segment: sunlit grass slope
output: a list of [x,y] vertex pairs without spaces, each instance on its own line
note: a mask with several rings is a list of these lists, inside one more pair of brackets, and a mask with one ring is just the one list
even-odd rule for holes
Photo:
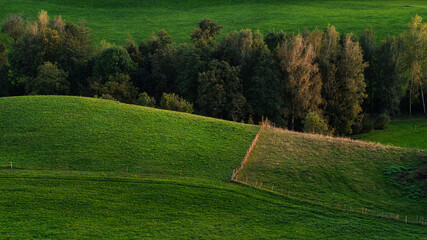
[[75,170],[125,172],[127,166],[128,172],[142,176],[179,176],[181,170],[183,176],[219,180],[227,180],[244,155],[259,127],[187,114],[119,103],[113,101],[90,98],[55,96],[28,96],[22,97],[0,98],[0,166],[9,166],[12,161],[15,168],[32,169]]
[[373,142],[379,142],[385,144],[393,145],[402,147],[413,148],[417,148],[427,150],[427,117],[416,117],[414,118],[398,119],[390,122],[384,130],[375,130],[369,133],[361,134],[352,136],[352,138]]
[[400,148],[347,139],[326,137],[318,135],[299,133],[267,127],[262,133],[244,169],[239,175],[239,180],[246,181],[247,176],[249,183],[253,185],[257,181],[263,183],[263,187],[269,189],[274,185],[274,189],[285,194],[289,194],[299,198],[335,206],[339,203],[343,206],[364,207],[381,211],[395,212],[400,214],[427,215],[427,202],[426,197],[415,200],[408,197],[409,194],[390,182],[383,173],[386,168],[392,166],[418,167],[427,165],[427,153],[422,150]]
[[0,237],[7,239],[162,239],[317,239],[321,238],[352,239],[425,239],[426,227],[417,225],[350,213],[334,209],[326,209],[317,205],[304,204],[272,194],[241,186],[221,184],[214,185],[180,181],[165,181],[130,178],[103,178],[63,176],[54,176],[32,177],[19,170],[0,170]]
[[0,19],[3,20],[8,14],[24,12],[27,17],[34,19],[40,10],[46,10],[51,16],[60,15],[67,20],[77,22],[81,19],[85,19],[91,29],[96,43],[103,39],[122,44],[129,35],[137,40],[146,39],[154,32],[164,29],[171,34],[175,42],[188,42],[195,26],[204,18],[210,18],[224,26],[223,32],[227,34],[230,30],[248,28],[254,30],[258,29],[264,33],[272,29],[294,32],[302,31],[306,29],[324,28],[331,24],[335,26],[341,32],[360,34],[364,28],[373,28],[380,38],[384,38],[389,34],[400,34],[407,26],[411,18],[418,14],[427,19],[427,2],[423,0],[325,0],[320,1],[308,0],[200,0],[116,0],[112,1],[84,0],[0,0]]

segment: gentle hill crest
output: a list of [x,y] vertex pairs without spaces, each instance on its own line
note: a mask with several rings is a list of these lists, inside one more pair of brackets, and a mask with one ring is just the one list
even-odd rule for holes
[[259,127],[194,115],[132,105],[92,98],[55,96],[28,96],[22,97],[0,98],[0,152],[0,161],[3,166],[14,162],[15,167],[27,169],[61,169],[99,171],[125,171],[127,165],[129,172],[146,176],[178,176],[182,170],[183,176],[226,180],[244,155],[247,148]]

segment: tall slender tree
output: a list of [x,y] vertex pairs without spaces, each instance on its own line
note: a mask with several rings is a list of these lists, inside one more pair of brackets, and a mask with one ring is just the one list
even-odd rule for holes
[[297,35],[294,39],[286,42],[279,47],[278,52],[278,56],[281,61],[280,63],[284,76],[285,91],[284,96],[286,101],[288,102],[286,110],[287,114],[291,120],[290,127],[293,131],[295,127],[295,119],[300,121],[310,112],[316,110],[322,101],[321,93],[322,83],[319,71],[318,66],[314,61],[316,56],[313,47],[308,40],[304,40],[301,35]]

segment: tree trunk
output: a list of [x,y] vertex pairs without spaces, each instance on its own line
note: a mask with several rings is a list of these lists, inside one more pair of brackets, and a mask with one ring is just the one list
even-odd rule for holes
[[413,80],[411,76],[410,86],[409,91],[409,116],[411,116],[411,101],[412,95],[411,97],[412,87],[412,80]]
[[421,95],[423,107],[424,114],[426,114],[426,110],[424,98],[422,85],[421,84],[420,89]]

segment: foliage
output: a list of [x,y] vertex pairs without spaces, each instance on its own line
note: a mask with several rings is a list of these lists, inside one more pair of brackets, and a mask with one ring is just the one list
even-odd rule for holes
[[[310,112],[319,110],[337,135],[351,134],[353,130],[357,133],[363,130],[363,117],[368,111],[372,114],[398,114],[400,110],[405,110],[402,104],[414,98],[404,96],[404,90],[410,88],[404,79],[409,75],[409,68],[404,64],[409,55],[404,54],[410,43],[408,35],[423,36],[423,27],[414,27],[421,24],[421,20],[414,20],[409,30],[399,38],[391,37],[377,48],[373,30],[365,30],[360,40],[361,47],[353,34],[340,35],[332,25],[324,30],[307,30],[297,35],[281,31],[269,31],[264,38],[260,31],[253,32],[249,29],[231,31],[219,40],[218,36],[223,26],[209,19],[201,20],[195,30],[192,43],[175,45],[170,34],[164,30],[153,33],[148,40],[142,40],[138,46],[130,37],[123,48],[103,41],[97,51],[91,39],[91,31],[84,23],[74,24],[58,16],[50,19],[46,11],[41,11],[36,21],[24,20],[25,30],[7,52],[6,65],[1,66],[3,95],[21,95],[25,93],[24,87],[37,76],[39,67],[46,62],[54,63],[61,70],[68,74],[69,94],[89,96],[107,94],[122,101],[134,104],[140,92],[145,92],[159,101],[163,93],[173,93],[194,104],[194,111],[201,114],[231,120],[260,122],[265,116],[280,126],[287,126],[292,129],[303,130],[302,120]],[[416,64],[420,76],[427,65],[421,61]],[[128,80],[109,80],[120,74],[128,76]],[[424,85],[417,85],[422,93]],[[419,111],[421,101],[416,101]]]
[[[407,47],[405,56],[406,68],[409,72],[408,80],[409,84],[408,91],[409,89],[409,114],[411,114],[411,108],[412,100],[423,96],[424,91],[423,86],[427,85],[427,43],[427,23],[422,23],[422,19],[420,16],[416,15],[408,26],[408,28],[402,35]],[[425,101],[423,97],[421,100],[424,107],[424,113],[426,113],[425,106]]]
[[376,106],[376,99],[379,91],[378,86],[378,77],[376,67],[378,63],[377,55],[376,37],[372,28],[368,29],[365,29],[363,33],[360,38],[360,46],[363,52],[363,60],[368,64],[364,72],[366,87],[367,98],[364,102],[364,110],[373,114]]
[[115,99],[121,102],[130,103],[135,103],[138,93],[138,88],[134,87],[129,76],[128,75],[120,73],[115,74],[117,75],[109,76],[108,81],[103,84],[102,82],[98,81],[93,82],[90,87],[92,88],[96,95],[101,95],[106,94],[110,95]]
[[118,74],[128,74],[126,75],[132,74],[135,70],[136,65],[132,61],[128,53],[124,48],[120,47],[112,47],[103,51],[100,55],[96,60],[94,64],[93,75],[96,77],[100,77],[106,80],[111,76]]
[[25,21],[23,17],[21,12],[21,14],[14,14],[7,17],[3,23],[2,28],[2,32],[6,33],[11,37],[14,39],[15,44],[17,43],[20,38],[24,35],[25,31]]
[[376,88],[376,93],[373,97],[376,103],[377,112],[391,114],[395,115],[400,113],[399,106],[401,99],[404,94],[405,85],[406,81],[404,77],[404,57],[403,57],[405,50],[404,44],[400,38],[392,37],[388,37],[386,40],[382,41],[381,45],[378,50],[378,61],[375,67],[378,76],[378,80]]
[[329,133],[328,125],[327,124],[320,113],[316,112],[309,112],[305,117],[303,121],[303,131],[307,133],[315,133],[319,134],[328,135]]
[[36,77],[33,79],[28,79],[28,82],[26,84],[26,90],[28,94],[39,95],[55,95],[68,94],[70,87],[70,85],[67,79],[68,74],[61,69],[59,69],[57,65],[50,62],[45,62],[43,65],[39,66]]
[[109,94],[103,94],[98,98],[108,100],[117,101],[117,99],[116,99],[112,96]]
[[323,110],[331,128],[335,128],[337,135],[350,134],[352,131],[351,126],[354,124],[357,118],[361,118],[360,114],[362,110],[361,105],[366,96],[365,89],[366,85],[364,81],[364,71],[367,65],[363,60],[362,51],[358,43],[352,40],[352,35],[344,35],[340,38],[338,33],[333,26],[325,29],[322,47],[323,45],[319,58],[319,65],[323,80],[322,95],[324,99]]
[[378,130],[382,130],[386,128],[386,126],[390,121],[390,117],[386,114],[380,114],[375,120],[374,129]]
[[218,35],[220,35],[220,32],[222,28],[222,26],[217,23],[216,22],[209,19],[203,19],[194,30],[193,34],[191,35],[191,39],[198,44],[207,45],[215,44],[214,43],[217,36]]
[[295,119],[302,119],[310,112],[316,110],[322,101],[321,93],[322,83],[319,72],[318,65],[314,63],[315,55],[313,46],[303,39],[301,35],[297,35],[291,40],[281,45],[278,50],[278,56],[280,61],[281,68],[284,73],[284,82],[286,93],[283,94],[285,103],[287,101],[287,107],[286,111],[291,119],[290,128],[294,130],[295,123]]
[[155,107],[156,105],[156,101],[154,97],[151,97],[145,92],[141,93],[140,93],[137,100],[136,99],[136,104],[138,105],[151,107]]
[[407,197],[414,199],[419,199],[424,197],[425,196],[425,192],[417,186],[414,184],[414,180],[413,179],[411,180],[407,178],[414,170],[413,168],[409,168],[404,166],[391,166],[386,168],[383,172],[383,173],[388,181],[390,183],[399,188],[404,192]]
[[245,114],[246,99],[243,95],[243,88],[242,81],[239,77],[240,68],[230,66],[227,62],[223,61],[214,60],[209,63],[207,71],[199,74],[199,81],[197,105],[201,114],[236,121],[244,120]]
[[193,113],[193,104],[183,99],[179,96],[173,93],[169,94],[165,93],[164,92],[160,101],[160,108],[170,110],[176,111],[189,113]]

